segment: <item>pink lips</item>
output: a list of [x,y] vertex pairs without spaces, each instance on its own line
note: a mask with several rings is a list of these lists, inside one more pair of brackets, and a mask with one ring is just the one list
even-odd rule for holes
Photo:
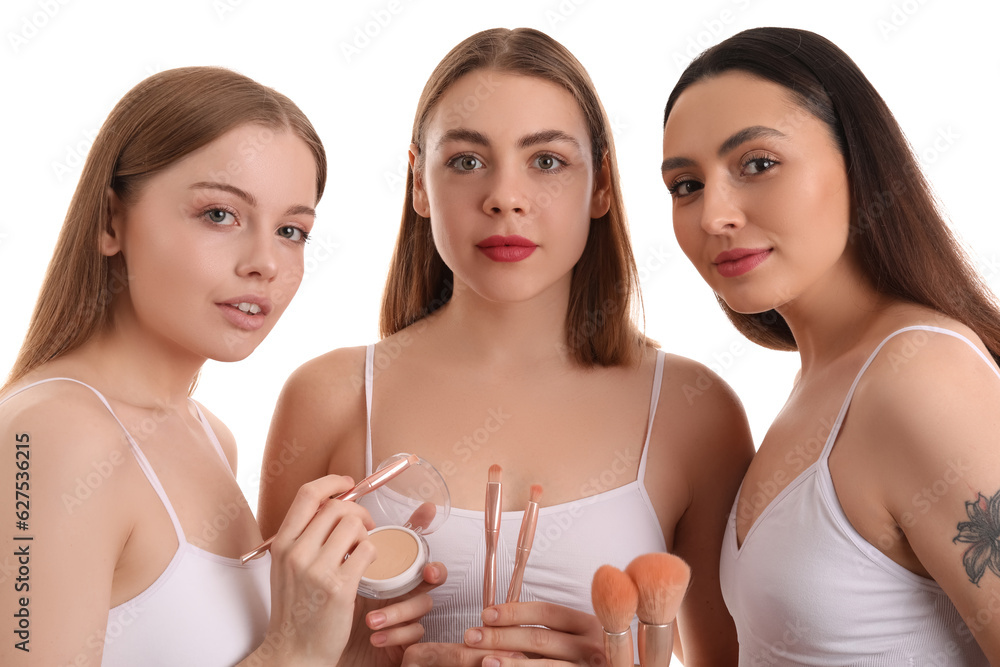
[[538,246],[528,239],[517,235],[504,236],[498,235],[493,235],[477,243],[476,247],[491,260],[501,262],[518,262],[530,256]]
[[264,325],[267,316],[272,309],[272,305],[268,299],[254,295],[244,295],[216,304],[225,318],[236,327],[248,331],[257,331]]
[[745,274],[758,266],[768,258],[771,252],[770,248],[738,248],[720,253],[713,261],[720,275],[724,277],[735,277]]

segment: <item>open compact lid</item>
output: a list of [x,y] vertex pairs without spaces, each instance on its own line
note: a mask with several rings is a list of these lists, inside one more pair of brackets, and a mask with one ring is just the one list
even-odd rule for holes
[[[418,463],[410,465],[400,474],[371,493],[391,525],[408,527],[417,533],[425,535],[432,533],[440,527],[450,514],[450,493],[444,479],[438,470],[424,459],[418,457]],[[378,466],[377,471],[411,455],[401,452],[388,458]]]

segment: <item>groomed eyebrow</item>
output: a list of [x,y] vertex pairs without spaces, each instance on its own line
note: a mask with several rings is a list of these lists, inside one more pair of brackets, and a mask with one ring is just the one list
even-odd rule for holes
[[[520,138],[517,143],[517,148],[528,148],[535,145],[553,142],[563,142],[570,143],[580,151],[580,144],[574,137],[561,130],[551,129],[553,130],[543,130],[526,135]],[[490,141],[485,135],[478,131],[462,128],[449,130],[443,134],[437,145],[439,147],[450,141],[463,141],[486,147],[490,146]]]
[[446,131],[437,143],[437,149],[446,143],[456,141],[462,141],[486,147],[491,144],[485,135],[477,131],[463,128],[458,128]]
[[[748,141],[763,137],[786,138],[785,134],[776,129],[764,126],[751,126],[738,131],[722,142],[717,152],[718,157],[723,157],[737,147]],[[669,157],[662,162],[661,171],[690,167],[695,166],[695,161],[685,157]]]
[[[256,207],[258,203],[255,197],[251,194],[237,187],[228,184],[217,182],[197,182],[191,185],[189,189],[196,190],[207,190],[211,189],[224,191],[234,195],[240,198],[252,207]],[[285,215],[289,216],[302,215],[316,216],[315,208],[303,205],[293,205],[286,210]]]
[[527,148],[535,145],[553,142],[561,142],[570,143],[579,150],[581,149],[579,142],[572,136],[560,130],[544,130],[527,135],[521,138],[518,143],[518,148]]

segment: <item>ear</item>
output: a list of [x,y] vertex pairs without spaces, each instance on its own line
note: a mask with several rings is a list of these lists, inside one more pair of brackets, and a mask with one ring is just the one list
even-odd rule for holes
[[415,212],[419,215],[425,218],[429,218],[430,214],[429,205],[426,191],[422,181],[422,170],[417,167],[419,156],[419,147],[415,144],[410,144],[408,151],[408,159],[412,175],[413,189],[412,193],[413,207]]
[[107,224],[100,237],[100,250],[103,255],[110,257],[118,254],[121,250],[121,241],[124,228],[125,208],[113,189],[109,187],[107,191],[108,204],[107,217]]
[[610,208],[611,200],[611,179],[609,158],[606,152],[602,158],[600,168],[595,178],[595,182],[594,191],[592,196],[590,216],[593,220],[599,218],[607,214]]

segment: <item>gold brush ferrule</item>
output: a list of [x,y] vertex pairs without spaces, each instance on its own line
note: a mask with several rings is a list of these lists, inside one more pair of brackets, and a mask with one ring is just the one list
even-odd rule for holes
[[638,627],[638,641],[639,663],[640,667],[668,667],[671,661],[674,638],[674,623],[663,625],[656,625],[646,624],[640,621]]
[[631,628],[627,628],[625,631],[618,633],[612,633],[604,630],[604,641],[605,653],[609,667],[635,667]]

